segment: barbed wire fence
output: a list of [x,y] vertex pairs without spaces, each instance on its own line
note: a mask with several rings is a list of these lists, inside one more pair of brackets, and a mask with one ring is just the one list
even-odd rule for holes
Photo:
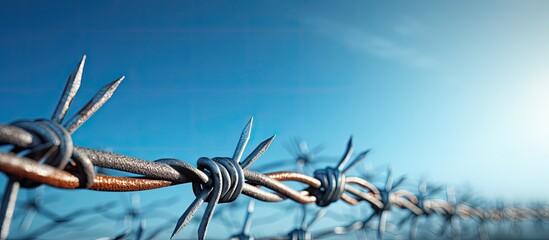
[[[376,185],[371,181],[371,175],[350,176],[349,172],[357,166],[367,157],[369,150],[363,151],[353,157],[354,149],[352,137],[348,140],[344,153],[336,165],[315,169],[312,159],[318,150],[309,151],[308,146],[299,141],[293,151],[297,156],[295,171],[261,172],[250,170],[250,166],[256,162],[272,143],[275,137],[268,137],[247,155],[244,155],[253,125],[253,117],[248,121],[242,132],[231,157],[199,158],[196,165],[176,159],[160,159],[152,161],[101,150],[79,146],[73,143],[71,135],[108,101],[124,78],[120,78],[104,86],[84,107],[68,120],[64,121],[69,108],[80,86],[85,59],[85,55],[69,77],[51,119],[19,120],[0,127],[0,169],[8,178],[0,210],[0,239],[12,239],[9,235],[20,187],[31,189],[44,185],[66,189],[86,189],[98,191],[129,192],[163,188],[181,184],[191,184],[195,199],[178,219],[170,220],[173,238],[193,221],[199,220],[198,239],[207,238],[208,228],[219,204],[233,202],[242,194],[258,201],[269,202],[292,201],[303,206],[299,226],[285,234],[268,237],[264,239],[307,239],[331,237],[346,234],[355,234],[360,238],[367,238],[369,233],[375,232],[375,238],[383,239],[386,233],[409,231],[405,238],[418,239],[420,235],[420,221],[435,216],[442,217],[442,226],[434,236],[458,239],[462,237],[465,224],[475,223],[477,234],[466,236],[481,239],[490,238],[489,224],[508,222],[520,232],[521,222],[530,221],[542,228],[549,217],[549,206],[539,203],[534,206],[501,206],[491,207],[466,199],[460,199],[453,188],[446,188],[447,199],[436,197],[445,189],[440,186],[431,186],[424,181],[420,182],[416,193],[402,188],[405,177],[393,178],[392,169],[388,169],[383,183]],[[20,231],[28,231],[36,214],[49,218],[50,222],[19,239],[35,239],[58,227],[68,225],[86,214],[98,214],[115,221],[123,221],[127,229],[112,237],[102,237],[97,239],[155,239],[169,225],[163,224],[146,235],[147,224],[137,196],[133,196],[129,208],[117,215],[108,212],[115,203],[111,202],[86,207],[64,216],[43,207],[43,193],[38,191],[24,204],[25,214],[19,227]],[[368,206],[369,211],[356,220],[348,220],[333,228],[312,232],[310,226],[324,216],[330,207],[337,202],[343,202],[352,207]],[[253,199],[247,208],[244,222],[240,232],[235,232],[231,239],[254,239],[252,220],[254,205]],[[98,167],[140,175],[136,177],[106,175],[104,171],[97,171]],[[406,214],[395,227],[388,223],[396,209],[401,209]],[[315,205],[320,208],[310,219],[306,205]],[[284,182],[296,182],[308,186],[302,189],[295,189]],[[195,216],[205,203],[205,210],[200,219]],[[303,168],[310,168],[314,170],[311,175],[304,173]]]

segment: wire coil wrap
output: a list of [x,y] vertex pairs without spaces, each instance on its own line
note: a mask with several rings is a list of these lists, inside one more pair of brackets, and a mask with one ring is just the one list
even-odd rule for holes
[[[59,124],[45,119],[32,120],[22,120],[11,123],[12,126],[21,128],[36,136],[41,141],[29,148],[14,148],[12,151],[16,153],[20,152],[29,151],[25,155],[29,158],[38,161],[44,159],[43,163],[59,169],[64,169],[69,161],[73,151],[73,145],[71,136],[66,129]],[[25,179],[18,179],[22,187],[27,188],[31,188],[38,187],[41,183]]]
[[331,167],[327,167],[327,168],[314,171],[314,177],[321,181],[321,187],[313,190],[312,194],[316,197],[316,204],[321,207],[326,207],[332,203],[337,201],[341,198],[345,191],[346,179],[345,175],[338,170]]
[[[229,158],[216,157],[212,159],[202,157],[197,161],[198,168],[202,171],[206,170],[209,174],[210,180],[209,184],[204,184],[193,182],[193,191],[196,197],[207,188],[210,193],[206,201],[212,201],[224,203],[225,202],[231,202],[237,199],[241,192],[244,184],[244,176],[243,171],[240,165],[236,164]],[[219,195],[217,199],[212,199],[211,191],[218,192],[213,195]]]
[[[43,160],[43,163],[59,169],[64,169],[71,170],[79,179],[79,188],[88,188],[92,186],[95,176],[94,165],[87,155],[74,149],[74,147],[71,135],[65,127],[58,123],[47,119],[39,119],[32,121],[26,120],[14,121],[11,125],[27,131],[41,141],[35,144],[31,147],[26,149],[18,147],[14,148],[13,152],[23,152],[29,150],[25,155],[29,158],[39,162]],[[41,183],[24,179],[19,179],[22,188],[33,188],[41,185]]]

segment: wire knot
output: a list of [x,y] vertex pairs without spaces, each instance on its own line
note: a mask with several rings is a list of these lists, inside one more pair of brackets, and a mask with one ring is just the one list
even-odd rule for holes
[[[86,155],[74,150],[73,142],[70,132],[60,124],[54,121],[46,119],[37,119],[35,120],[22,120],[11,123],[11,125],[21,128],[36,136],[41,141],[28,149],[14,148],[12,151],[23,155],[28,158],[35,160],[59,169],[67,169],[72,171],[78,173],[80,180],[80,187],[87,188],[93,184],[94,173],[92,161]],[[38,187],[40,183],[24,179],[19,180],[22,187],[29,188]],[[69,162],[72,158],[73,162]]]
[[193,191],[196,197],[205,189],[210,188],[208,196],[205,200],[207,202],[220,202],[222,203],[235,201],[242,191],[245,179],[242,167],[234,162],[231,158],[217,157],[210,159],[202,156],[197,163],[198,169],[208,174],[209,178],[208,183],[204,184],[197,182],[193,182]]
[[316,204],[321,207],[325,207],[339,200],[345,191],[346,182],[346,178],[344,174],[340,171],[331,167],[326,167],[328,168],[316,170],[314,173],[314,177],[321,181],[321,188],[313,190],[313,194],[316,198]]
[[369,150],[367,150],[359,154],[351,163],[347,165],[353,152],[352,141],[352,136],[348,141],[346,149],[341,159],[335,168],[327,167],[324,169],[316,170],[314,173],[314,177],[321,181],[321,187],[318,189],[312,189],[312,193],[316,198],[316,204],[321,207],[325,207],[338,200],[342,197],[345,191],[346,181],[345,175],[361,161],[365,158]]
[[[65,128],[59,124],[45,119],[38,119],[33,121],[29,120],[22,120],[11,123],[11,125],[21,128],[36,136],[40,141],[40,143],[33,146],[29,149],[20,149],[16,148],[12,151],[23,154],[27,157],[62,170],[68,163],[73,151],[73,144],[71,136]],[[28,180],[20,181],[22,187],[31,188],[41,185],[37,182],[32,182]]]
[[295,229],[286,236],[291,240],[309,240],[313,239],[312,234],[309,232],[305,230],[301,229]]
[[232,158],[222,157],[216,157],[211,159],[204,157],[199,158],[197,162],[197,166],[199,170],[205,173],[208,177],[207,181],[200,181],[202,182],[193,181],[193,191],[196,198],[179,219],[172,234],[172,238],[187,225],[200,207],[204,202],[208,203],[198,230],[198,239],[205,239],[206,232],[217,204],[220,203],[231,202],[237,199],[242,191],[245,184],[245,178],[243,169],[246,169],[256,161],[266,150],[270,145],[274,138],[274,136],[264,141],[258,145],[248,157],[241,161],[242,155],[247,144],[250,136],[253,118],[251,118],[243,130]]

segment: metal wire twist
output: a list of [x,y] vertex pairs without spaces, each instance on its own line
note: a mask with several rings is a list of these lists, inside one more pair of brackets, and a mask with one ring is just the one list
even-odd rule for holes
[[[389,169],[384,186],[377,187],[365,179],[346,175],[368,154],[369,150],[363,151],[347,166],[353,152],[352,137],[348,141],[346,150],[336,166],[316,170],[312,176],[292,171],[261,173],[248,169],[268,148],[274,139],[274,135],[261,143],[241,162],[252,128],[253,118],[249,120],[240,137],[232,157],[199,158],[196,167],[179,159],[162,159],[151,161],[109,152],[73,145],[71,135],[109,99],[123,79],[122,77],[106,85],[76,114],[63,125],[63,120],[80,85],[85,60],[84,56],[69,78],[51,119],[26,120],[16,121],[8,125],[0,125],[0,145],[8,145],[12,148],[0,154],[0,168],[9,178],[2,202],[0,216],[2,223],[0,238],[6,240],[19,187],[35,187],[42,184],[65,189],[84,188],[100,191],[137,191],[160,188],[191,182],[196,198],[178,220],[172,234],[172,238],[187,225],[204,202],[208,203],[198,231],[198,239],[204,239],[211,219],[218,203],[232,202],[243,194],[261,201],[278,202],[289,199],[300,204],[314,203],[324,208],[341,199],[352,206],[365,201],[374,211],[366,220],[315,234],[306,230],[316,219],[288,234],[293,239],[307,239],[334,234],[340,234],[365,228],[370,220],[378,217],[378,238],[382,238],[385,231],[387,218],[393,207],[408,209],[411,217],[437,214],[445,217],[447,222],[456,222],[455,217],[480,219],[525,218],[536,217],[542,219],[549,217],[549,210],[531,211],[522,208],[492,209],[483,209],[453,200],[450,192],[447,200],[430,199],[424,188],[418,195],[397,188],[404,182],[405,176],[393,181],[391,168]],[[94,167],[113,169],[141,175],[138,177],[118,177],[95,173]],[[285,180],[306,184],[306,188],[296,190],[285,184]],[[249,236],[250,226],[246,225],[241,236]],[[454,224],[455,233],[459,234],[459,226]],[[325,209],[317,215],[316,220],[325,213]],[[249,209],[247,219],[252,215]]]

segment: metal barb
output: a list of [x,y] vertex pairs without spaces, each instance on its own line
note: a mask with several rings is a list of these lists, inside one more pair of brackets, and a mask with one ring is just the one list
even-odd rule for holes
[[387,174],[385,182],[385,190],[390,191],[392,190],[393,183],[392,174],[392,168],[390,165],[387,169]]
[[328,208],[324,207],[325,208],[321,208],[314,217],[314,218],[309,221],[309,222],[303,230],[307,230],[315,223],[320,219],[326,215]]
[[2,225],[0,227],[0,240],[4,240],[7,239],[9,233],[11,222],[13,215],[18,194],[20,183],[12,179],[9,179],[2,199],[2,203],[0,209],[0,220]]
[[251,134],[251,130],[253,122],[253,117],[251,117],[242,132],[236,148],[233,156],[232,159],[235,164],[239,164],[245,148],[249,140]]
[[94,97],[76,114],[67,121],[63,126],[72,134],[96,112],[100,108],[107,102],[122,81],[125,79],[124,75],[116,80],[106,85],[100,89]]
[[209,180],[205,183],[193,183],[193,191],[195,192],[196,198],[188,209],[180,217],[172,234],[172,238],[188,224],[196,212],[206,200],[208,203],[198,230],[198,239],[204,239],[206,235],[209,223],[212,217],[216,207],[219,202],[230,202],[236,200],[239,194],[244,191],[244,177],[243,167],[247,167],[253,163],[268,147],[274,138],[273,136],[261,143],[246,159],[243,163],[239,164],[239,161],[244,151],[250,136],[253,119],[252,117],[248,122],[241,135],[234,154],[233,159],[223,158],[215,158],[211,159],[203,157],[199,159],[197,164],[199,169],[203,171],[207,169],[209,174],[208,176]]
[[345,167],[346,163],[350,158],[353,152],[352,140],[353,140],[352,136],[351,136],[348,141],[346,149],[344,154],[342,158],[339,163],[338,162],[337,169],[342,172],[344,165]]
[[276,135],[273,135],[273,136],[260,143],[250,154],[244,161],[240,164],[243,169],[247,169],[251,165],[260,157],[262,156],[265,151],[269,148],[273,140],[275,139]]
[[181,216],[178,220],[170,238],[171,239],[187,225],[190,223],[193,217],[204,202],[204,201],[208,196],[210,192],[208,191],[204,191],[200,193]]
[[367,155],[371,150],[372,149],[368,149],[368,150],[361,152],[347,167],[346,166],[342,172],[345,174],[349,171],[356,167]]
[[[85,187],[91,187],[94,174],[93,165],[86,155],[81,154],[77,151],[73,151],[72,138],[69,136],[79,127],[97,110],[110,98],[122,80],[123,77],[103,87],[95,97],[76,115],[65,124],[64,128],[60,125],[64,119],[69,108],[80,87],[86,56],[84,55],[78,65],[73,71],[69,77],[56,107],[50,120],[26,121],[18,121],[11,124],[26,130],[35,131],[45,136],[45,142],[39,142],[33,145],[27,146],[31,149],[31,153],[36,152],[49,145],[52,145],[41,157],[34,154],[28,154],[28,158],[32,158],[38,161],[45,159],[45,164],[54,165],[62,170],[66,165],[71,157],[83,176],[80,186]],[[1,218],[2,226],[0,237],[8,234],[11,217],[14,211],[9,209],[9,206],[15,205],[14,199],[18,196],[19,182],[9,180],[6,189],[12,197],[3,199],[2,206],[0,213],[4,213]],[[36,186],[35,182],[29,182],[22,182],[24,187],[31,187]],[[55,156],[51,157],[46,155],[52,154],[55,149]],[[22,141],[8,141],[12,144]],[[13,138],[18,136],[9,136]],[[2,133],[10,133],[5,131]]]
[[252,223],[252,215],[255,209],[255,202],[252,198],[252,200],[250,200],[247,209],[247,211],[244,222],[242,232],[244,235],[249,236],[250,234]]
[[[512,230],[518,232],[523,221],[534,220],[541,224],[549,218],[549,206],[530,208],[518,205],[510,206],[482,207],[461,195],[458,201],[454,188],[448,188],[446,200],[430,198],[443,188],[430,188],[424,183],[420,183],[417,194],[398,188],[407,178],[403,176],[393,179],[392,167],[388,167],[386,178],[382,186],[377,187],[368,181],[367,177],[350,177],[344,176],[368,155],[370,149],[360,153],[349,163],[353,153],[352,136],[348,140],[346,150],[336,166],[315,171],[314,177],[296,171],[261,173],[247,169],[270,147],[275,135],[261,142],[243,161],[242,157],[251,135],[253,117],[248,121],[242,132],[232,157],[199,158],[196,167],[176,159],[160,159],[154,162],[103,151],[74,146],[70,135],[107,102],[124,78],[120,78],[106,85],[76,114],[61,126],[81,83],[86,56],[84,55],[77,66],[70,75],[50,120],[17,121],[7,125],[0,125],[0,144],[9,149],[0,153],[0,170],[9,176],[0,208],[0,240],[7,239],[18,193],[19,187],[35,187],[38,183],[66,189],[83,188],[102,191],[137,191],[165,187],[178,184],[191,183],[196,198],[179,218],[172,233],[171,238],[193,221],[193,217],[203,204],[207,202],[205,213],[201,219],[198,231],[198,239],[204,239],[218,203],[234,202],[241,193],[262,201],[279,202],[289,199],[302,205],[302,212],[299,224],[288,236],[292,238],[309,239],[314,235],[308,231],[315,222],[326,214],[327,208],[320,209],[312,219],[307,222],[307,204],[315,202],[325,202],[326,206],[340,199],[353,206],[365,201],[373,211],[364,221],[358,221],[346,226],[334,228],[314,236],[319,237],[335,234],[345,234],[351,231],[365,231],[373,219],[378,221],[377,236],[380,240],[386,232],[391,232],[387,221],[395,206],[409,213],[398,225],[411,221],[410,239],[418,238],[417,230],[418,218],[436,214],[444,218],[440,234],[446,234],[450,228],[454,239],[459,239],[462,233],[466,233],[467,224],[460,225],[460,219],[473,218],[478,224],[479,238],[484,239],[488,236],[484,224],[490,221],[512,224]],[[52,221],[24,237],[32,239],[85,215],[109,210],[109,205],[82,208],[65,215],[49,212],[43,213]],[[293,149],[298,156],[298,165],[310,166],[313,152],[305,142],[297,142]],[[93,167],[103,167],[141,175],[137,177],[120,177],[95,174]],[[35,198],[27,208],[27,213],[22,220],[22,226],[30,226],[40,204]],[[250,234],[254,201],[250,200],[240,236]],[[143,215],[136,194],[126,215],[131,221]],[[141,217],[141,223],[133,236],[140,240],[145,229],[145,220]],[[300,190],[295,190],[285,181],[293,181],[308,186]],[[131,231],[127,232],[113,239],[127,238]],[[163,202],[154,202],[155,206],[164,206]]]
[[56,107],[52,116],[51,120],[60,124],[61,124],[66,115],[71,104],[79,89],[81,82],[83,71],[84,66],[86,59],[86,55],[83,55],[82,59],[78,65],[73,71],[68,78],[66,84],[59,101]]

